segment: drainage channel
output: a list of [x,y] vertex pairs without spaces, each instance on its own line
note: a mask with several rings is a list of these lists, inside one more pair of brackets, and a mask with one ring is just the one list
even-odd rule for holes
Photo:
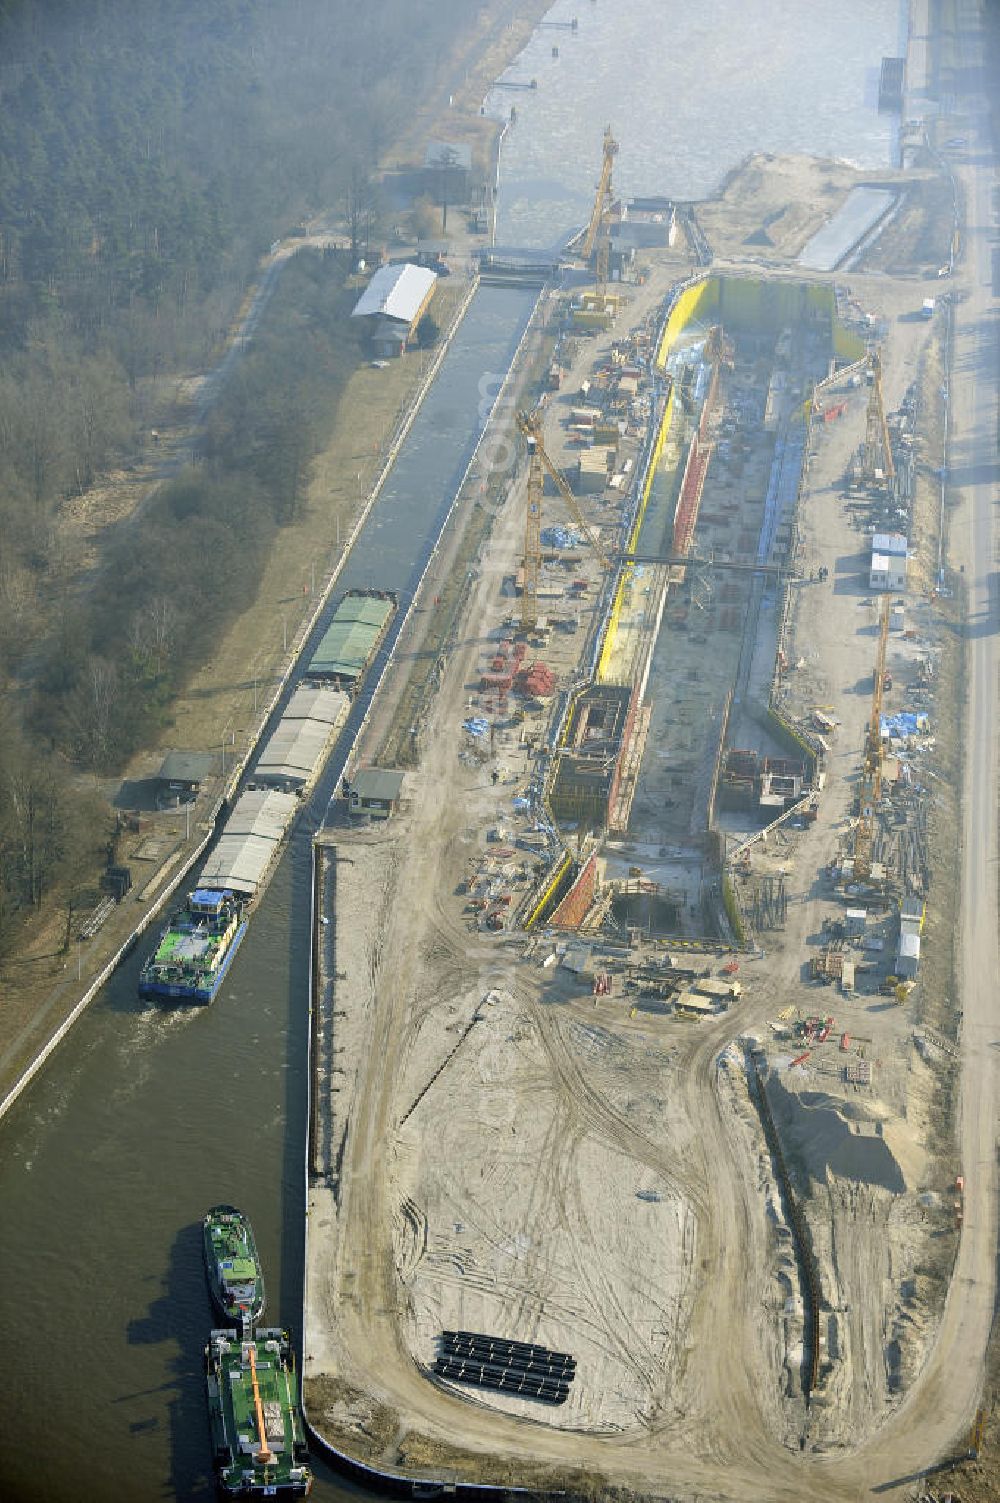
[[819,1380],[820,1344],[819,1321],[821,1290],[818,1270],[805,1220],[791,1182],[757,1058],[751,1053],[754,1092],[768,1147],[775,1165],[786,1214],[794,1239],[802,1289],[804,1321],[804,1341],[802,1379],[803,1393],[807,1406]]

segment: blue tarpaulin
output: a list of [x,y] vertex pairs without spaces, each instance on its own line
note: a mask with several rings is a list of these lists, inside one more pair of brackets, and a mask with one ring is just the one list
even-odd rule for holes
[[905,738],[926,731],[930,719],[926,713],[901,711],[891,715],[880,716],[880,732],[883,737]]
[[541,542],[545,547],[568,548],[578,546],[585,540],[577,528],[558,525],[554,525],[542,529],[540,535]]

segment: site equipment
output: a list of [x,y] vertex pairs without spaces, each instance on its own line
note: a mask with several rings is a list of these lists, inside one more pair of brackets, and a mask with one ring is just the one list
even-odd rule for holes
[[521,607],[521,630],[531,630],[537,623],[537,593],[541,551],[540,532],[544,474],[548,473],[567,505],[573,519],[603,567],[611,568],[611,561],[598,539],[584,518],[577,499],[565,478],[545,450],[541,435],[541,424],[536,415],[522,411],[517,414],[517,427],[526,439],[529,462],[527,489],[523,585]]
[[882,763],[881,722],[891,603],[889,595],[882,595],[880,603],[879,634],[875,665],[870,719],[865,744],[860,793],[859,815],[854,837],[854,878],[865,881],[871,874],[876,809],[881,792],[881,767]]
[[867,485],[890,484],[895,478],[895,470],[884,406],[882,384],[880,353],[876,350],[869,355],[869,365],[872,377],[871,393],[868,404],[867,421],[862,464],[862,478]]

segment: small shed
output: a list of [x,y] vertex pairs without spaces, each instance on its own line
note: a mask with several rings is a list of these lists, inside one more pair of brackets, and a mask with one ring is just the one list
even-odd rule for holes
[[869,575],[869,588],[892,591],[905,591],[906,583],[909,545],[905,536],[900,533],[886,533],[876,532],[871,538],[871,555]]
[[387,265],[378,269],[352,311],[351,317],[370,319],[372,345],[378,357],[389,358],[402,354],[431,301],[437,278],[435,272],[426,267],[406,263],[401,265]]
[[916,978],[919,966],[921,942],[918,934],[901,933],[895,967],[896,973],[900,978],[912,980]]
[[202,783],[219,769],[215,753],[170,751],[164,759],[156,779],[160,797],[169,796],[181,799],[189,799],[196,796]]
[[349,803],[349,810],[352,815],[367,815],[374,818],[387,818],[399,808],[404,775],[402,771],[370,767],[359,770],[348,786],[347,794]]
[[862,908],[850,908],[845,911],[845,932],[848,938],[859,938],[864,936],[867,918],[867,910]]
[[873,549],[871,556],[869,574],[869,589],[881,591],[900,591],[906,589],[907,567],[907,554],[900,555],[877,552]]
[[900,907],[901,920],[915,921],[917,926],[917,932],[922,931],[925,914],[925,904],[923,899],[918,896],[910,896],[903,898]]

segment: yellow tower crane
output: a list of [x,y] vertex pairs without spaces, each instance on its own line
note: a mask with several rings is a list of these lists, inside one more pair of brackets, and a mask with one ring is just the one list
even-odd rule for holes
[[881,792],[882,776],[881,714],[883,705],[884,684],[891,602],[889,595],[882,595],[880,602],[879,635],[875,666],[870,720],[866,738],[861,782],[859,815],[854,838],[854,879],[866,880],[871,875],[876,811]]
[[881,479],[888,483],[895,479],[895,469],[884,407],[880,353],[876,350],[868,357],[873,379],[867,414],[866,435],[864,445],[862,471],[865,482],[870,485],[877,483]]
[[[596,193],[594,203],[582,250],[583,259],[589,263],[598,243],[598,235],[607,224],[613,199],[612,190],[612,174],[614,158],[618,154],[619,146],[613,135],[609,124],[604,132],[602,170]],[[602,240],[606,240],[608,236],[602,234]]]
[[521,630],[531,630],[537,623],[537,594],[541,552],[541,515],[545,472],[550,475],[559,493],[563,498],[573,519],[604,568],[611,567],[611,561],[598,539],[584,518],[578,501],[565,478],[546,451],[541,437],[541,423],[536,415],[520,411],[516,419],[518,429],[525,438],[529,462],[527,486],[524,565],[521,611]]

